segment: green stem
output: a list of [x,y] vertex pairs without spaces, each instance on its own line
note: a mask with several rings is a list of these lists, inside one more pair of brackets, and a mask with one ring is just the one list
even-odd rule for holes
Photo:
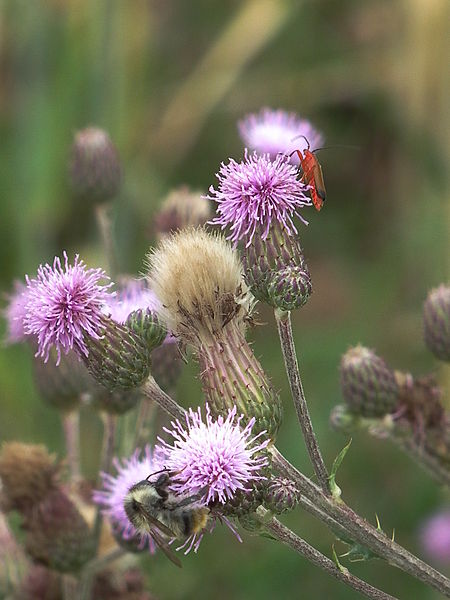
[[[102,455],[100,467],[100,472],[109,473],[111,469],[113,456],[114,455],[118,416],[106,412],[103,416],[104,428]],[[87,571],[83,573],[80,582],[80,588],[79,600],[89,600],[93,581],[93,573]],[[97,507],[92,533],[94,542],[95,554],[97,555],[103,521],[103,516],[100,507]]]
[[284,360],[293,400],[298,419],[302,430],[308,452],[316,475],[319,483],[324,493],[330,494],[328,482],[328,473],[323,460],[313,428],[307,404],[299,371],[292,330],[290,312],[286,312],[275,308],[275,317],[278,329]]
[[95,208],[95,212],[97,224],[108,263],[109,274],[112,279],[114,279],[118,272],[118,267],[117,256],[113,237],[112,226],[112,220],[111,215],[112,207],[111,203],[107,202],[102,204],[97,204]]
[[257,512],[258,516],[263,524],[268,533],[287,546],[295,551],[320,568],[324,570],[333,577],[359,592],[363,595],[374,600],[396,600],[394,597],[372,586],[349,572],[348,569],[334,562],[325,556],[297,535],[275,518],[271,518],[268,522],[265,518],[268,511],[260,507]]

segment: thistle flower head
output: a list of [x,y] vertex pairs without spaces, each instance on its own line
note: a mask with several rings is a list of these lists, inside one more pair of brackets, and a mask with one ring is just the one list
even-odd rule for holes
[[186,186],[182,186],[169,193],[155,217],[154,224],[157,234],[161,237],[185,228],[201,226],[207,222],[210,216],[210,203],[202,196],[201,192],[192,191]]
[[100,280],[108,278],[102,269],[88,269],[82,260],[76,255],[73,265],[69,264],[68,256],[65,251],[63,265],[59,257],[55,257],[53,265],[46,264],[39,267],[37,277],[31,280],[27,275],[27,292],[26,315],[24,321],[25,334],[37,336],[38,354],[47,362],[51,348],[55,346],[59,363],[62,350],[65,354],[72,349],[87,357],[88,353],[85,336],[96,339],[101,338],[103,307],[110,295],[108,288],[113,284],[101,285]]
[[158,249],[148,255],[149,277],[151,285],[162,305],[161,315],[171,331],[188,341],[192,341],[205,332],[220,332],[224,325],[232,320],[242,322],[250,307],[250,296],[242,278],[242,268],[238,255],[221,236],[208,233],[202,228],[181,231],[163,240]]
[[138,533],[127,517],[124,507],[124,499],[132,486],[145,479],[151,474],[165,467],[164,454],[159,450],[153,453],[150,447],[146,446],[142,457],[140,450],[136,450],[130,458],[124,459],[114,459],[113,464],[117,474],[101,473],[102,481],[102,489],[93,492],[93,501],[103,508],[103,512],[109,520],[114,531],[126,542],[133,541],[139,539],[138,548],[142,550],[146,548],[153,554],[156,546],[150,534]]
[[[304,150],[308,146],[303,136],[308,140],[312,150],[319,148],[323,142],[323,136],[308,120],[299,118],[295,113],[267,108],[263,108],[257,113],[249,114],[238,123],[239,132],[244,143],[247,147],[261,154],[268,153],[273,160],[279,153],[289,154],[296,149]],[[291,158],[291,162],[298,164],[298,157],[295,153]]]
[[448,509],[436,513],[426,520],[421,529],[420,534],[421,542],[424,550],[429,557],[442,564],[450,564],[450,510]]
[[26,315],[27,291],[26,285],[19,281],[14,281],[14,291],[7,296],[8,303],[2,312],[5,318],[7,324],[6,343],[11,344],[21,342],[26,339],[26,334],[24,328],[24,319]]
[[265,478],[261,473],[261,469],[269,463],[262,452],[269,442],[260,435],[252,436],[252,428],[256,419],[251,419],[245,427],[241,429],[242,416],[238,417],[236,407],[229,411],[227,418],[220,416],[214,420],[206,404],[206,417],[204,421],[200,407],[197,411],[189,410],[184,425],[177,421],[172,423],[173,430],[164,429],[173,439],[172,445],[160,439],[162,450],[167,453],[166,466],[171,470],[179,473],[174,479],[172,488],[175,493],[194,495],[204,492],[203,503],[216,502],[223,504],[232,499],[237,492],[247,490],[252,482]]
[[298,216],[303,223],[308,224],[298,211],[301,207],[312,205],[306,193],[309,188],[300,181],[297,169],[285,155],[279,155],[271,161],[269,154],[259,156],[255,153],[249,155],[246,150],[243,162],[238,163],[231,158],[227,164],[222,163],[220,170],[216,175],[219,181],[218,190],[211,186],[209,199],[217,202],[217,216],[210,222],[223,228],[229,227],[229,238],[235,246],[242,238],[249,246],[257,230],[263,240],[267,237],[272,223],[276,222],[282,225],[288,236],[298,233],[292,217]]

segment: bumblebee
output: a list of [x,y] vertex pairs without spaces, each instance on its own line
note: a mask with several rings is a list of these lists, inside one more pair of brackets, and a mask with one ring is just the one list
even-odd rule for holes
[[[204,493],[204,489],[194,496],[180,496],[170,492],[169,488],[173,474],[165,469],[161,471],[151,474],[148,478],[137,483],[130,488],[124,499],[124,508],[128,518],[138,533],[148,533],[171,561],[178,566],[182,566],[181,562],[168,545],[166,538],[184,539],[200,532],[206,527],[209,519],[209,509],[197,503]],[[151,476],[159,474],[155,482],[148,481]]]

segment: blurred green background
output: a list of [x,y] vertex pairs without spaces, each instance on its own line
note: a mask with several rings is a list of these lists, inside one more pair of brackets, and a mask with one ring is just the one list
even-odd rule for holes
[[[262,106],[292,110],[310,119],[325,133],[326,143],[358,145],[357,151],[340,147],[320,154],[329,198],[321,214],[308,210],[309,227],[300,229],[315,291],[307,306],[293,315],[301,368],[315,428],[328,465],[347,440],[329,429],[328,414],[340,400],[338,363],[347,346],[360,342],[376,349],[392,366],[419,374],[434,372],[444,386],[450,375],[426,352],[421,334],[421,308],[428,289],[448,278],[448,156],[450,121],[446,93],[449,82],[447,66],[450,5],[447,0],[342,0],[304,1],[110,0],[0,1],[0,217],[1,290],[8,291],[14,278],[21,278],[63,250],[80,253],[89,264],[106,266],[91,209],[73,201],[67,183],[67,155],[75,131],[91,124],[106,128],[119,149],[124,167],[124,188],[115,205],[115,230],[121,270],[134,273],[142,269],[153,215],[166,192],[182,183],[207,191],[222,160],[243,155],[235,121]],[[359,596],[277,543],[245,535],[241,546],[226,529],[204,539],[198,555],[188,555],[180,572],[161,555],[143,558],[151,591],[159,598],[183,599],[355,598]],[[338,478],[347,502],[373,523],[377,512],[386,531],[396,530],[396,540],[420,555],[416,531],[422,519],[449,500],[428,476],[390,444],[357,435]],[[30,351],[24,346],[10,346],[0,351],[1,438],[47,443],[51,450],[64,452],[58,416],[40,400],[32,384]],[[272,315],[261,306],[259,317],[266,324],[251,331],[255,351],[285,399],[286,419],[279,438],[280,449],[309,475],[311,471],[291,404]],[[355,573],[400,598],[432,599],[438,596],[380,561],[350,565]],[[298,510],[284,521],[330,556],[332,537],[320,523]],[[86,417],[82,454],[86,472],[92,475],[97,467],[99,424]],[[179,385],[179,399],[185,405],[201,403],[195,365],[189,364]]]

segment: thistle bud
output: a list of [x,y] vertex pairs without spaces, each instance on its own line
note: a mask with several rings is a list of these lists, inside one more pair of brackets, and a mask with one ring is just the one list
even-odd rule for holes
[[158,317],[156,312],[148,309],[139,309],[132,312],[127,318],[126,323],[129,329],[135,333],[146,342],[149,350],[150,351],[160,346],[167,336],[167,330]]
[[257,230],[244,249],[243,256],[245,279],[253,294],[257,299],[282,310],[292,310],[304,305],[312,292],[312,286],[308,268],[298,238],[287,234],[281,225],[275,222],[271,227],[265,239]]
[[289,479],[280,477],[276,477],[269,482],[265,491],[264,498],[264,506],[273,513],[278,514],[292,510],[300,502],[300,494],[294,482]]
[[86,342],[88,353],[83,359],[91,375],[102,385],[111,391],[120,390],[128,390],[140,386],[149,375],[150,367],[150,352],[147,342],[141,337],[135,333],[127,326],[123,326],[105,317],[103,321],[104,328],[102,337],[98,339],[91,337],[87,337]]
[[3,445],[0,455],[0,476],[2,484],[2,492],[5,506],[4,510],[16,510],[23,513],[30,511],[34,506],[45,498],[47,494],[57,489],[57,478],[59,471],[55,456],[48,453],[47,449],[41,445],[30,445],[17,442],[8,442]]
[[107,133],[99,128],[89,127],[77,133],[71,150],[70,171],[71,182],[77,196],[100,202],[112,199],[119,190],[121,178],[121,168],[118,153]]
[[202,197],[201,193],[192,191],[187,186],[183,186],[172,191],[163,202],[161,207],[154,219],[154,227],[160,239],[179,230],[203,225],[208,221],[210,214],[210,204],[208,200]]
[[248,422],[255,416],[256,422],[254,428],[256,432],[265,431],[272,440],[276,437],[282,418],[282,406],[281,401],[245,338],[246,323],[252,309],[252,298],[242,278],[242,268],[237,253],[219,236],[210,234],[201,229],[182,231],[163,241],[159,249],[149,256],[151,285],[162,304],[162,317],[170,329],[183,342],[191,345],[199,361],[202,386],[213,415],[227,415],[235,406]]
[[429,350],[439,359],[445,361],[450,361],[450,286],[446,285],[441,285],[437,288],[431,290],[424,304],[423,313],[424,334],[425,342]]
[[55,489],[46,495],[44,499],[33,507],[26,519],[25,524],[26,531],[25,548],[34,561],[45,565],[54,570],[65,573],[74,573],[78,571],[94,556],[95,550],[93,537],[86,522],[68,496],[60,489]]
[[56,353],[53,348],[50,354],[53,359],[46,363],[36,357],[33,362],[33,371],[34,381],[37,388],[44,401],[54,408],[63,411],[70,411],[77,407],[83,394],[89,393],[97,385],[87,370],[85,365],[74,352],[70,352],[66,355],[62,355],[58,366],[55,365],[56,360]]
[[395,377],[394,372],[387,367],[386,363],[371,350],[359,345],[347,351],[342,358],[340,370],[341,376],[341,387],[344,399],[350,411],[357,415],[370,418],[379,418],[394,411],[398,402],[398,387]]

